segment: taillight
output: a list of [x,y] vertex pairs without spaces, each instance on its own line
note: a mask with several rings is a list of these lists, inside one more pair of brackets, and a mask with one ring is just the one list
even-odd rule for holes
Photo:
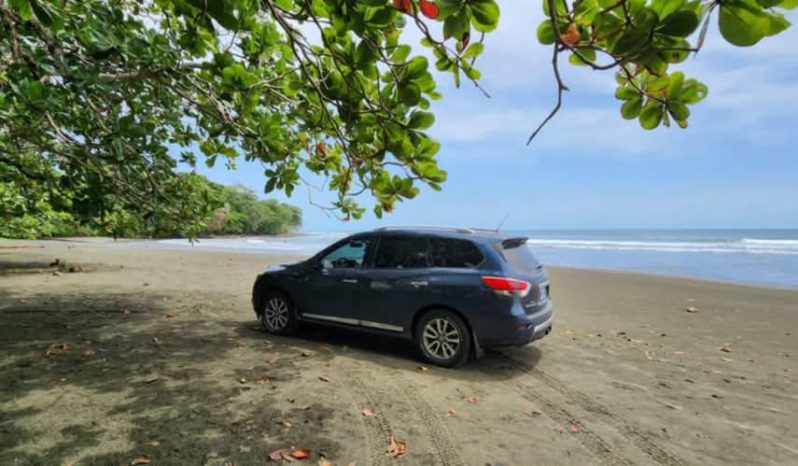
[[516,295],[522,297],[526,296],[529,292],[531,288],[531,283],[521,280],[503,277],[483,276],[481,278],[483,283],[496,293],[501,295],[508,296]]

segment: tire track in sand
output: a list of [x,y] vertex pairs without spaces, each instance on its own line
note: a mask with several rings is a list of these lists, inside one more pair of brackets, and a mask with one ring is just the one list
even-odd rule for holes
[[[583,393],[570,388],[565,384],[535,367],[513,358],[502,352],[493,352],[497,357],[515,370],[556,391],[568,401],[578,406],[623,436],[649,457],[657,463],[666,466],[681,466],[685,464],[682,460],[670,453],[663,447],[650,435],[643,432],[604,406]],[[533,387],[519,383],[519,389],[527,389],[518,393],[528,399],[533,398],[544,406],[549,405],[547,409],[558,417],[558,421],[564,421],[566,416],[574,419],[566,409],[557,405],[528,389]],[[610,447],[599,437],[591,440],[590,430],[585,438],[593,445],[588,445],[594,453],[600,453],[600,457],[612,463],[617,463],[620,459],[610,450],[611,455],[608,459],[603,451],[605,446]],[[580,434],[585,429],[580,426]]]

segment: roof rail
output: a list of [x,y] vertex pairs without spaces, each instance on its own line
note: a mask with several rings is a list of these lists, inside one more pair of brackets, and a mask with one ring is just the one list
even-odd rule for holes
[[406,230],[412,230],[416,229],[429,230],[452,231],[461,233],[465,233],[472,234],[476,232],[472,228],[462,227],[451,227],[429,226],[387,226],[385,227],[381,227],[376,229],[376,231]]

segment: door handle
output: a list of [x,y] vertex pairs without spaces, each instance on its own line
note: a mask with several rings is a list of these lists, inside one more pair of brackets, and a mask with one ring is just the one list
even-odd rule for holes
[[358,280],[356,279],[343,279],[341,280],[343,283],[347,283],[354,284],[358,283]]
[[413,281],[409,283],[416,288],[424,287],[428,285],[428,282],[426,281]]

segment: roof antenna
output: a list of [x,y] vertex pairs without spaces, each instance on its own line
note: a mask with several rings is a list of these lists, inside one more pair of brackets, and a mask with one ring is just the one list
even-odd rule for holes
[[504,224],[509,218],[510,216],[510,212],[508,212],[504,217],[497,227],[496,227],[495,231],[498,232]]

